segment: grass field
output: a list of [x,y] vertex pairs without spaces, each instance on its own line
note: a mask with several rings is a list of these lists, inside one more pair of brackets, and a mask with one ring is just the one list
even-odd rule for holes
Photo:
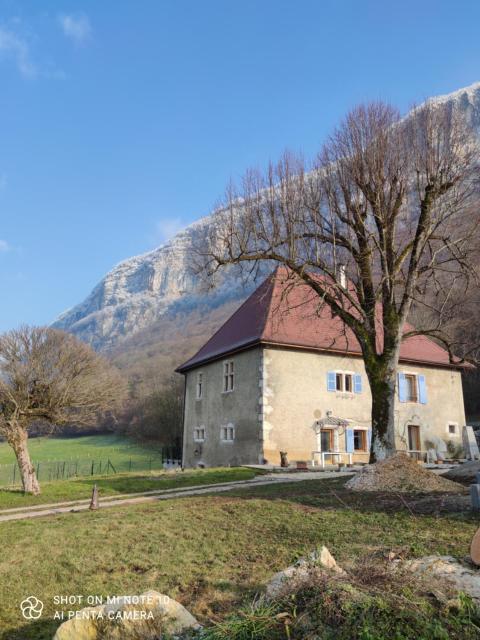
[[[34,520],[0,524],[0,543],[4,551],[0,564],[0,583],[4,591],[0,608],[0,627],[3,631],[2,640],[50,640],[58,623],[53,620],[55,595],[109,595],[132,594],[154,589],[178,599],[205,623],[223,618],[237,604],[257,591],[268,577],[319,545],[326,544],[342,565],[347,568],[350,561],[377,552],[386,553],[391,550],[405,557],[438,553],[464,557],[479,522],[467,512],[457,511],[459,497],[452,501],[441,496],[426,502],[424,498],[354,494],[343,488],[343,478],[243,489],[227,494],[191,497],[155,503],[58,516]],[[45,603],[44,614],[40,621],[27,623],[20,617],[19,602],[28,595],[35,595]]]
[[[162,456],[161,447],[150,444],[144,446],[127,438],[113,434],[102,434],[72,438],[44,437],[31,439],[28,444],[31,458],[36,468],[40,482],[56,480],[77,476],[96,475],[118,472],[142,471],[162,468]],[[15,456],[10,446],[2,441],[0,445],[0,487],[20,486],[20,478],[15,464]]]
[[256,473],[252,470],[243,468],[218,469],[179,471],[172,472],[156,471],[149,473],[130,473],[105,476],[92,476],[81,478],[41,483],[41,494],[36,496],[25,494],[20,490],[0,489],[0,510],[10,508],[25,507],[33,505],[85,499],[91,497],[93,485],[97,484],[100,498],[110,496],[154,490],[159,490],[242,480],[247,480],[255,477]]
[[[122,462],[130,459],[139,460],[147,459],[160,454],[160,449],[151,445],[143,446],[127,438],[113,434],[102,434],[69,438],[47,437],[32,438],[28,442],[29,452],[33,461],[66,460],[91,458],[98,459],[106,459],[110,458],[113,464]],[[15,462],[15,456],[10,446],[3,441],[0,445],[0,464],[10,464]]]

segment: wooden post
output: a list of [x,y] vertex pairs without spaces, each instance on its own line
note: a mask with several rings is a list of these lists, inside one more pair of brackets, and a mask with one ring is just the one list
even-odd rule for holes
[[97,484],[95,483],[92,491],[92,495],[90,504],[89,509],[92,510],[96,510],[99,508],[98,491]]

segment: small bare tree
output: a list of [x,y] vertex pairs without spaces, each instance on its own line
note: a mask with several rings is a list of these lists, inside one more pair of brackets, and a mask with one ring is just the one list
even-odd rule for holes
[[40,487],[27,449],[28,430],[34,422],[45,421],[57,427],[66,424],[93,425],[101,415],[114,410],[123,397],[125,386],[118,372],[89,347],[67,333],[49,328],[22,327],[18,330],[11,331],[0,336],[0,431],[15,452],[25,492],[40,494]]
[[[240,189],[231,186],[217,211],[211,232],[204,237],[197,249],[202,268],[211,278],[225,265],[242,265],[251,275],[266,261],[285,265],[299,284],[308,286],[318,297],[319,305],[326,306],[350,328],[360,345],[372,394],[372,439],[371,462],[395,453],[394,404],[397,366],[401,341],[417,333],[427,334],[450,344],[441,324],[454,290],[468,285],[474,275],[472,255],[478,249],[478,148],[473,143],[473,136],[456,112],[447,105],[427,104],[413,110],[404,120],[395,109],[383,103],[372,103],[352,110],[326,143],[313,164],[307,167],[302,158],[287,154],[264,173],[255,170],[247,173]],[[426,288],[436,295],[429,295],[429,313],[424,315],[435,322],[415,330],[405,325],[413,305],[424,305]]]

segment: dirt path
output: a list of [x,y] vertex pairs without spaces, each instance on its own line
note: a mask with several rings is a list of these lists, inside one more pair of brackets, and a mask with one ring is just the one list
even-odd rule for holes
[[[225,492],[239,487],[286,483],[308,480],[319,480],[352,475],[351,472],[301,472],[297,473],[276,473],[257,477],[253,479],[206,485],[199,485],[177,489],[155,490],[144,492],[119,495],[100,498],[100,507],[104,508],[170,499],[186,496]],[[73,513],[88,510],[90,502],[89,498],[75,501],[12,508],[0,510],[0,522],[33,518],[66,513]]]

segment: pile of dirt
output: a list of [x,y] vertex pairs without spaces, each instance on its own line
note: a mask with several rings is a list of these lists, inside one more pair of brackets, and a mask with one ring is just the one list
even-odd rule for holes
[[442,477],[424,468],[406,454],[400,453],[387,459],[365,467],[348,481],[345,486],[350,489],[357,491],[411,492],[464,492],[464,486]]

